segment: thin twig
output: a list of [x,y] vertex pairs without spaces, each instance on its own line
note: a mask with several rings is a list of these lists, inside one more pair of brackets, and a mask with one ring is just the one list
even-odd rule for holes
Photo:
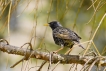
[[[13,68],[17,65],[24,60],[29,60],[30,56],[31,57],[33,53],[33,51],[29,57],[24,57],[20,60],[10,67],[11,68]],[[24,45],[29,44],[30,48],[30,50],[33,50],[32,47],[31,43],[25,43],[22,47],[21,45],[21,49]]]
[[61,61],[58,61],[52,70],[53,71],[54,71],[54,70],[60,62]]
[[30,68],[29,69],[28,71],[32,70],[30,69],[37,67],[41,67],[39,66],[35,66]]
[[91,6],[86,10],[89,10],[93,5],[94,7],[94,5],[96,2],[98,0],[95,0],[95,2],[93,2]]
[[88,70],[90,66],[91,65],[87,65],[85,69],[84,70],[84,71],[88,71]]
[[79,71],[83,71],[83,70],[86,66],[88,63],[92,58],[90,58],[83,66],[81,70]]
[[48,12],[47,22],[49,22],[50,12],[52,8],[51,9],[53,2],[53,0],[51,0],[50,4],[50,8]]
[[46,64],[47,61],[43,61],[43,62],[37,71],[41,71],[42,67]]
[[86,52],[86,56],[89,56],[90,54],[94,54],[91,56],[95,55],[93,56],[97,56],[97,53],[93,50],[91,51],[87,53]]
[[85,51],[83,55],[85,55],[91,45],[91,43],[95,36],[99,28],[102,23],[102,22],[104,19],[106,15],[106,13],[105,13],[99,23],[91,39],[88,46]]
[[9,42],[10,40],[10,23],[9,25],[10,21],[10,18],[11,14],[10,16],[11,12],[12,4],[12,0],[10,2],[10,4],[8,16],[8,32]]
[[22,70],[24,65],[24,61],[22,61],[21,71],[24,71]]
[[100,9],[106,4],[106,0],[104,3],[103,1],[103,4],[99,7],[97,11],[99,11],[99,9]]
[[70,71],[71,71],[71,70],[74,66],[76,64],[72,64],[69,70]]
[[96,46],[93,41],[92,43],[99,56],[101,56],[101,55]]
[[21,48],[27,44],[30,46],[30,50],[33,50],[32,45],[31,43],[25,43],[25,44],[21,46]]
[[76,15],[74,22],[73,29],[75,28],[78,16],[78,14],[79,14],[84,1],[85,0],[82,0],[79,7],[77,12]]
[[105,67],[103,71],[106,71],[106,67]]
[[[94,11],[96,11],[95,8],[94,4],[93,4],[94,2],[95,1],[91,0],[92,1],[92,5],[93,5]],[[96,1],[97,1],[98,0],[96,0]]]
[[87,41],[77,44],[75,44],[74,47],[75,47],[82,44],[89,43],[91,41]]
[[[10,42],[10,20],[11,12],[12,4],[12,0],[10,2],[10,4],[9,9],[7,22],[8,26],[8,42]],[[8,56],[7,58],[7,64],[6,69],[8,65]]]
[[75,71],[77,71],[77,68],[78,64],[76,64],[76,66],[74,70]]
[[30,2],[28,2],[26,7],[24,9],[17,17],[18,17],[27,9],[29,4],[30,4],[31,0],[28,1]]
[[4,39],[0,39],[0,43],[1,42],[5,41],[8,46],[9,44],[9,42],[8,41]]
[[105,46],[102,51],[101,55],[105,54],[106,52],[106,46]]
[[[89,43],[91,41],[87,41],[80,43],[73,46],[74,47],[75,47],[82,44]],[[71,52],[72,48],[70,49],[69,49],[67,53],[64,54],[69,54]]]
[[25,70],[29,67],[29,63],[30,63],[28,59],[26,62],[25,69],[22,71],[27,71]]
[[15,66],[21,62],[26,59],[25,57],[23,58],[10,67],[10,68],[14,68]]
[[51,71],[51,65],[52,59],[51,61],[52,53],[50,51],[49,63],[48,70],[46,71]]
[[92,71],[91,70],[94,65],[99,59],[98,57],[90,66],[88,70],[88,71]]
[[86,23],[87,25],[90,21],[91,23],[91,21],[95,15],[99,6],[101,2],[102,1],[100,1],[97,6],[92,16],[88,22]]

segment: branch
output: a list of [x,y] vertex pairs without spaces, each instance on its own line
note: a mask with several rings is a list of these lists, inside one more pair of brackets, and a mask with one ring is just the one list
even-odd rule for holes
[[[82,65],[86,63],[86,61],[88,65],[89,63],[91,65],[94,61],[98,59],[98,61],[96,61],[95,65],[102,66],[106,66],[106,56],[94,56],[96,57],[92,56],[85,56],[73,55],[69,55],[57,54],[53,54],[52,52],[52,56],[51,59],[52,63],[58,63],[56,62],[60,61],[60,63],[68,64],[77,63],[78,64],[82,64]],[[9,54],[12,54],[24,56],[24,57],[29,58],[29,57],[32,58],[41,59],[42,60],[49,61],[50,57],[49,58],[50,54],[50,53],[38,51],[37,50],[33,50],[22,48],[15,46],[10,45],[0,42],[0,50]],[[89,60],[90,59],[92,60]]]

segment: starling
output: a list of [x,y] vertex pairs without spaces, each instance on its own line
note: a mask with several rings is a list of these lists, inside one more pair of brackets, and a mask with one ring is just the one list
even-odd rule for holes
[[[79,44],[80,41],[78,41],[82,38],[80,37],[73,31],[67,28],[64,28],[60,23],[56,21],[53,21],[47,24],[44,25],[46,26],[50,26],[52,30],[53,37],[55,44],[59,45],[60,46],[62,47],[56,51],[53,51],[56,53],[63,49],[63,47],[67,47],[71,49],[72,49],[73,45],[75,44]],[[84,50],[83,46],[79,45],[80,48],[81,46]],[[66,53],[66,54],[70,52],[69,51],[67,52]]]

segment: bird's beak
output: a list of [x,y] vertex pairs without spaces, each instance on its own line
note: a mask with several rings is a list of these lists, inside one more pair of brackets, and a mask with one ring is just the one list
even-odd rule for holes
[[44,26],[49,26],[49,24],[44,24]]

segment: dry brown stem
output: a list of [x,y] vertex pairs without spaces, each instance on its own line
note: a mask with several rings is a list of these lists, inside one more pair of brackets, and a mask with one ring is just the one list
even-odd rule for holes
[[[86,63],[90,58],[91,60],[86,64],[90,64],[91,65],[94,61],[98,59],[98,61],[94,64],[97,65],[106,66],[106,56],[85,56],[73,55],[69,55],[57,54],[53,54],[52,52],[52,58],[51,59],[52,61],[50,62],[54,63],[58,63],[56,62],[60,61],[60,63],[69,64],[75,63],[79,64],[83,64],[82,65]],[[30,58],[43,59],[41,60],[49,61],[50,59],[50,53],[38,51],[39,50],[33,50],[22,48],[16,46],[8,45],[2,42],[0,44],[0,50],[9,54],[12,54],[24,56],[24,57],[29,58],[30,55]]]

